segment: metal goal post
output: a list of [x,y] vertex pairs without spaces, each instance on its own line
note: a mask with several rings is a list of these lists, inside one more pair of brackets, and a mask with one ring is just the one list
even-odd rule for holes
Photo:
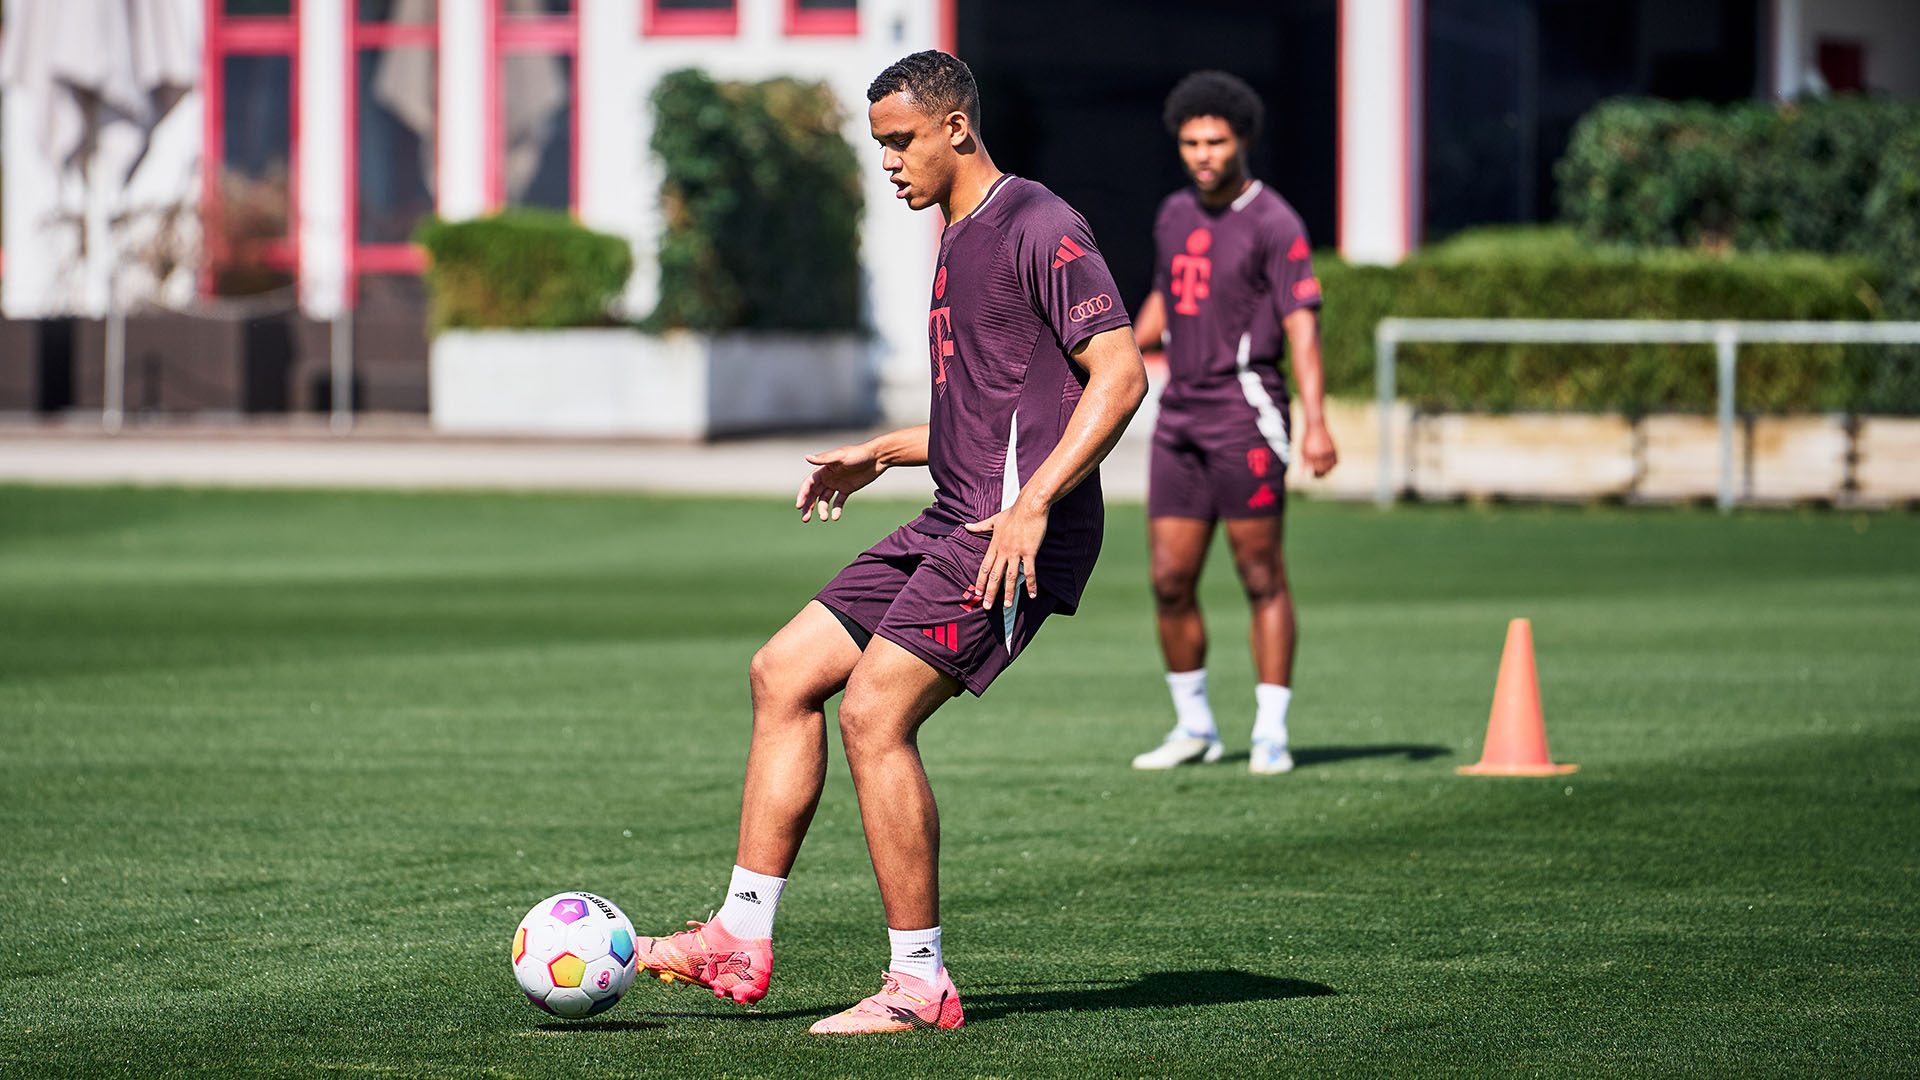
[[1743,344],[1920,344],[1920,322],[1774,321],[1499,319],[1387,318],[1377,323],[1375,338],[1380,447],[1375,502],[1384,508],[1395,500],[1392,414],[1395,397],[1397,347],[1401,343],[1637,344],[1712,344],[1715,348],[1718,372],[1717,409],[1719,440],[1719,475],[1717,505],[1724,514],[1735,505],[1734,460],[1735,391],[1738,348]]

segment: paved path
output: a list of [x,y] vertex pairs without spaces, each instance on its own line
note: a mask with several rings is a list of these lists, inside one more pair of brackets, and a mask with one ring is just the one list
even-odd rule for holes
[[[198,485],[282,487],[368,487],[414,489],[553,489],[682,492],[792,497],[806,471],[805,454],[865,438],[868,432],[836,432],[695,444],[608,440],[482,439],[435,436],[422,419],[378,417],[341,436],[307,419],[207,424],[132,426],[112,436],[90,423],[0,423],[0,482],[65,484]],[[1139,501],[1145,494],[1147,440],[1126,438],[1103,470],[1103,485],[1111,499]],[[923,469],[890,470],[868,491],[891,497],[930,500],[932,488]]]

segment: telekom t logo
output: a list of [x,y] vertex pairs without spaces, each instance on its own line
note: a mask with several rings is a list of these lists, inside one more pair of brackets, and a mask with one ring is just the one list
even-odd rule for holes
[[1186,240],[1187,254],[1174,256],[1171,266],[1171,288],[1177,299],[1175,312],[1195,316],[1200,310],[1198,301],[1210,295],[1209,285],[1211,262],[1204,254],[1210,247],[1211,239],[1210,231],[1204,227],[1195,229]]
[[[942,306],[930,310],[929,328],[930,358],[935,370],[934,384],[944,394],[947,381],[945,359],[955,354],[955,346],[953,338],[950,306]],[[943,300],[947,287],[947,268],[943,265],[938,268],[934,281],[933,290],[935,303]]]
[[947,380],[946,359],[954,355],[955,347],[952,331],[951,308],[944,306],[931,310],[929,317],[929,331],[930,357],[935,368],[934,384],[944,390]]

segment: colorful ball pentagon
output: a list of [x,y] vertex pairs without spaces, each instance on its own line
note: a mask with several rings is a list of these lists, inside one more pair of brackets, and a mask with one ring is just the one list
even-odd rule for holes
[[553,984],[557,987],[579,987],[585,968],[585,962],[571,953],[563,953],[547,964]]

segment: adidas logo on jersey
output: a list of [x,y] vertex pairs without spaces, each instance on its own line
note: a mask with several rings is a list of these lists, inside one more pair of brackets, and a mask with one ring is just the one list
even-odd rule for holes
[[1052,268],[1057,269],[1086,255],[1085,250],[1069,237],[1063,235],[1059,246],[1054,254]]

